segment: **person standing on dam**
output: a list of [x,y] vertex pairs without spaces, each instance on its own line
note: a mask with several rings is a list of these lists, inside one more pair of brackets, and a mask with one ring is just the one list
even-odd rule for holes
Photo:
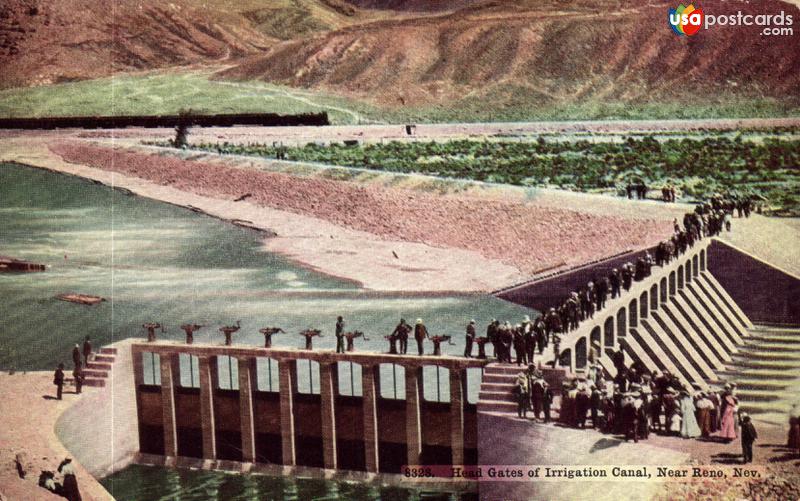
[[62,399],[63,388],[64,382],[64,373],[63,371],[64,367],[64,363],[59,363],[56,370],[54,374],[53,384],[57,386],[57,399],[60,400]]
[[414,330],[414,334],[418,349],[418,355],[424,355],[423,342],[424,340],[430,337],[427,329],[424,324],[422,319],[417,319]]
[[81,352],[80,348],[78,344],[75,344],[75,345],[72,351],[72,356],[74,368],[81,364]]
[[753,463],[753,443],[759,437],[749,415],[743,412],[741,415],[741,443],[743,454],[743,463]]
[[344,333],[345,323],[342,316],[338,316],[337,321],[335,326],[336,346],[336,353],[345,353],[344,338]]
[[92,353],[92,345],[89,336],[86,336],[83,345],[83,355],[85,360],[85,364],[88,368],[88,365],[89,359]]
[[476,322],[473,318],[469,323],[466,328],[466,335],[465,339],[466,343],[465,346],[464,357],[471,358],[472,356],[472,349],[473,343],[476,337],[476,331],[475,326]]
[[405,319],[401,318],[399,323],[396,327],[391,336],[399,341],[399,354],[407,354],[407,349],[408,339],[411,328],[406,322]]

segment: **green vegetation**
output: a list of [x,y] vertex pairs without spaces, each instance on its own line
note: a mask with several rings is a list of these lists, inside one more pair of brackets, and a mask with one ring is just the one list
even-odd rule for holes
[[728,118],[770,118],[800,115],[800,110],[792,100],[782,101],[766,98],[743,98],[731,95],[712,102],[687,103],[664,100],[654,103],[632,103],[586,99],[576,102],[541,100],[537,94],[518,89],[513,93],[506,93],[468,97],[454,103],[413,107],[379,107],[360,100],[334,96],[320,92],[258,82],[238,82],[213,80],[214,69],[202,70],[177,70],[136,74],[38,87],[9,89],[0,91],[0,117],[94,115],[176,114],[182,109],[191,109],[198,113],[272,112],[286,114],[316,112],[327,112],[333,124],[383,123],[496,122],[550,120],[604,120]]
[[338,144],[325,145],[309,144],[303,147],[256,145],[191,145],[195,148],[224,153],[277,158],[279,154],[288,160],[320,163],[394,172],[410,173],[535,187],[555,187],[576,191],[625,193],[626,184],[643,180],[651,190],[650,197],[660,197],[660,187],[673,184],[685,200],[705,200],[715,193],[740,192],[764,197],[768,212],[779,215],[800,215],[800,140],[769,137],[754,141],[718,136],[701,138],[670,138],[660,141],[652,137],[637,138],[627,137],[620,141],[556,141],[540,138],[534,142],[477,141],[465,140],[446,142],[393,142],[385,144],[350,145]]
[[92,115],[155,115],[178,114],[181,110],[190,109],[195,113],[250,113],[267,112],[287,114],[318,112],[327,112],[332,123],[362,123],[369,120],[363,117],[367,113],[378,115],[370,108],[347,100],[321,94],[262,83],[221,82],[210,79],[210,72],[187,72],[180,73],[155,73],[123,76],[39,87],[13,89],[0,91],[0,116],[5,117]]

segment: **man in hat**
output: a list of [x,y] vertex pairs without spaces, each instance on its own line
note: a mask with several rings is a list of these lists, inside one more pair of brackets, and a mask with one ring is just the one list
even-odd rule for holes
[[591,405],[591,394],[588,386],[585,377],[581,376],[576,389],[575,398],[575,426],[581,428],[585,428],[585,424],[588,412]]
[[532,409],[534,414],[534,419],[541,419],[541,414],[543,409],[545,389],[545,381],[535,373],[534,373],[530,387]]
[[72,356],[74,367],[77,367],[82,364],[81,359],[81,351],[79,346],[76,342],[72,351]]
[[414,330],[414,334],[418,349],[418,355],[422,356],[424,354],[423,345],[423,341],[430,337],[427,329],[424,324],[422,319],[417,319]]
[[83,344],[83,353],[85,360],[85,365],[89,366],[88,365],[89,359],[92,354],[92,346],[89,335],[88,337],[87,335]]
[[743,412],[741,414],[741,442],[743,454],[743,463],[752,463],[753,459],[753,443],[758,437],[756,430],[752,422],[750,417],[747,413]]
[[57,399],[62,400],[63,387],[64,383],[64,373],[63,371],[64,367],[64,363],[59,363],[56,370],[54,374],[53,384],[57,386]]
[[408,338],[411,327],[406,323],[405,319],[401,318],[399,323],[396,327],[391,336],[399,341],[399,350],[400,354],[406,354],[407,350]]
[[476,337],[476,331],[475,326],[476,322],[473,318],[469,323],[466,328],[466,336],[465,340],[466,342],[465,346],[464,357],[471,358],[472,352],[473,343]]
[[550,411],[552,403],[554,399],[554,395],[552,390],[547,382],[543,380],[544,393],[542,401],[542,405],[543,409],[545,423],[549,423],[551,419]]
[[338,316],[337,321],[335,326],[336,346],[336,353],[345,353],[344,337],[344,333],[345,323],[342,316]]

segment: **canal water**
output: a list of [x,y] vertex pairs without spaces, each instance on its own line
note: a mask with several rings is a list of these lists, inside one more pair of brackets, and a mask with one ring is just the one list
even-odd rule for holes
[[[333,330],[337,315],[344,315],[349,330],[363,330],[371,340],[356,339],[357,350],[387,351],[384,335],[389,334],[402,316],[410,322],[422,317],[432,334],[452,334],[455,345],[443,345],[444,354],[463,354],[464,328],[469,318],[475,318],[482,327],[493,317],[519,322],[530,310],[490,297],[410,297],[399,294],[376,296],[350,283],[320,274],[263,250],[263,234],[172,205],[140,197],[74,177],[20,165],[2,164],[0,168],[0,254],[48,265],[44,273],[0,274],[0,369],[34,370],[51,369],[61,360],[70,365],[70,348],[89,334],[95,347],[121,339],[144,336],[143,322],[160,322],[167,327],[161,338],[184,339],[181,323],[192,322],[209,326],[195,333],[196,342],[223,342],[218,327],[241,321],[242,329],[233,336],[236,343],[262,345],[261,326],[281,326],[287,333],[273,336],[273,345],[302,348],[304,341],[298,331],[310,327],[322,329],[325,337],[314,339],[315,348],[335,348]],[[55,296],[69,292],[102,296],[108,300],[92,307],[63,301]]]
[[[182,323],[193,322],[209,326],[194,334],[197,342],[223,342],[218,327],[241,321],[241,330],[235,334],[235,343],[263,345],[259,327],[280,326],[288,333],[275,335],[273,345],[302,348],[304,340],[297,332],[308,327],[321,328],[326,337],[315,339],[315,348],[335,348],[333,329],[337,315],[344,315],[349,329],[365,331],[370,340],[357,339],[358,350],[385,351],[388,345],[382,337],[391,332],[401,316],[411,322],[423,317],[432,334],[452,334],[455,344],[442,346],[445,354],[463,354],[465,324],[472,317],[483,327],[493,317],[517,322],[530,310],[490,297],[410,297],[399,294],[376,296],[348,282],[319,274],[264,250],[262,234],[172,205],[136,196],[79,178],[14,164],[0,164],[0,254],[48,265],[44,273],[0,273],[0,370],[51,370],[62,360],[71,369],[70,349],[88,335],[97,347],[125,338],[145,336],[142,323],[156,321],[167,326],[162,338],[183,339]],[[103,480],[119,500],[364,499],[412,500],[428,498],[424,492],[411,489],[382,488],[355,483],[280,478],[133,466]],[[108,300],[92,307],[58,300],[56,295],[69,292],[102,296]],[[436,385],[435,370],[431,377],[423,374],[426,395],[448,395],[446,376]],[[402,376],[381,373],[382,386],[402,391]],[[470,401],[477,398],[478,380],[467,381]],[[237,380],[221,366],[220,379]],[[309,366],[310,380],[298,382],[313,387],[314,373]],[[182,368],[182,383],[193,379]]]
[[453,494],[426,491],[421,489],[379,486],[363,483],[289,477],[279,477],[245,474],[229,474],[218,472],[142,466],[131,466],[105,479],[101,482],[118,501],[265,501],[269,500],[306,501],[346,500],[351,501],[434,501],[468,501],[477,500],[477,494]]

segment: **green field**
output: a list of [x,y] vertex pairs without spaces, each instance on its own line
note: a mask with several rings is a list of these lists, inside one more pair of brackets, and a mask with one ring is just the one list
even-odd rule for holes
[[48,86],[0,91],[0,116],[5,117],[92,115],[153,115],[176,114],[184,110],[200,113],[246,113],[269,112],[287,114],[317,112],[327,112],[332,123],[368,123],[377,113],[368,107],[340,98],[257,82],[251,83],[222,82],[209,79],[210,72],[174,72],[122,76]]
[[175,114],[183,110],[204,113],[268,112],[285,114],[315,112],[327,112],[333,124],[530,121],[543,120],[670,119],[693,118],[761,118],[800,116],[800,110],[791,98],[785,101],[763,98],[743,98],[732,95],[698,103],[665,101],[637,103],[589,99],[565,102],[542,102],[535,93],[516,87],[493,91],[492,95],[466,97],[454,103],[414,107],[382,108],[360,100],[339,97],[318,92],[258,82],[217,81],[212,78],[214,70],[170,70],[37,87],[0,90],[0,117],[95,115]]
[[767,212],[777,215],[800,215],[800,142],[795,134],[767,136],[761,132],[757,139],[721,134],[679,138],[628,137],[615,141],[607,139],[566,141],[540,137],[537,141],[523,142],[462,140],[447,142],[397,142],[348,146],[343,144],[319,145],[311,143],[303,147],[278,147],[267,145],[191,145],[195,148],[216,152],[275,158],[280,151],[289,160],[355,167],[383,171],[426,174],[434,176],[536,187],[554,187],[577,191],[625,194],[625,185],[642,180],[651,188],[650,198],[660,197],[660,187],[674,185],[684,200],[705,200],[715,193],[737,192],[763,196]]

